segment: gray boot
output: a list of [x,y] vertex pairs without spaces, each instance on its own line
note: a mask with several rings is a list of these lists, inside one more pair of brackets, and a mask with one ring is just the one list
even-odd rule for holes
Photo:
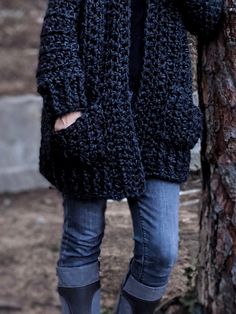
[[100,314],[100,280],[89,285],[82,287],[69,288],[67,287],[57,287],[57,288],[62,306],[62,314]]

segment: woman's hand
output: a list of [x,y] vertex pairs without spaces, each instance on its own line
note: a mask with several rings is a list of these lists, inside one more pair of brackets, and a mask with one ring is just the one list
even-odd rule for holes
[[74,123],[76,119],[82,115],[82,113],[81,111],[77,111],[75,112],[71,112],[63,116],[56,119],[54,126],[54,131],[58,131],[67,127],[73,123]]

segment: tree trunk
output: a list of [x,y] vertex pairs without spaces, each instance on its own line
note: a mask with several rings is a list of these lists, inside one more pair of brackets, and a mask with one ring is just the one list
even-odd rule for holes
[[200,248],[198,258],[197,293],[199,301],[202,305],[202,313],[211,314],[236,314],[236,2],[228,0],[223,28],[216,40],[203,45],[199,43],[199,56],[198,71],[200,106],[205,115],[204,133],[201,144],[202,186],[203,190],[200,217]]

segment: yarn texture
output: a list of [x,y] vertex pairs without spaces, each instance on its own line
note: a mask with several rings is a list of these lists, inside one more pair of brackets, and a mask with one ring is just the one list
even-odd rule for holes
[[[202,40],[211,41],[216,31],[220,29],[224,0],[147,0],[144,34],[144,53],[139,90],[135,99],[135,105],[131,106],[129,88],[129,61],[131,0],[49,0],[42,27],[37,72],[37,89],[43,98],[41,121],[41,142],[39,154],[39,171],[48,181],[60,191],[81,198],[104,198],[118,200],[128,197],[135,197],[144,192],[147,177],[155,177],[173,182],[181,183],[187,180],[190,166],[190,151],[201,137],[203,125],[203,115],[200,109],[193,104],[191,62],[187,37],[187,30]],[[54,124],[57,117],[80,110],[84,113],[66,129],[54,131]]]

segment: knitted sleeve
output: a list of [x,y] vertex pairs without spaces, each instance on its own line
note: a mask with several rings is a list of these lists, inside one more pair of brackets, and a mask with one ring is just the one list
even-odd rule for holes
[[200,38],[204,40],[210,39],[221,24],[221,22],[223,15],[224,4],[225,0],[173,0],[178,6],[183,17],[183,20],[185,24],[187,29],[191,34],[196,35]]
[[76,28],[79,11],[79,6],[80,0],[49,0],[40,36],[40,43],[37,70],[36,69],[37,86],[37,90],[44,100],[44,106],[47,106],[50,111],[55,118],[70,112],[79,110],[85,107],[87,102],[84,89],[84,75],[79,54],[79,47]]

